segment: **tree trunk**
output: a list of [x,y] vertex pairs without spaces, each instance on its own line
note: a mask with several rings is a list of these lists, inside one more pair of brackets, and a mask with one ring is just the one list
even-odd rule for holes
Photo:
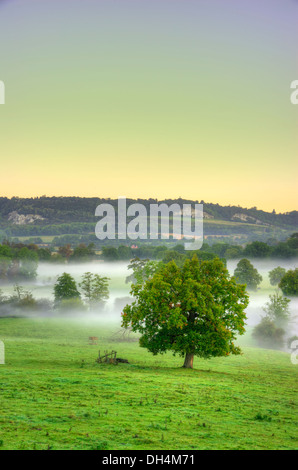
[[193,368],[193,366],[194,354],[190,353],[187,353],[185,357],[185,359],[183,367],[186,368]]

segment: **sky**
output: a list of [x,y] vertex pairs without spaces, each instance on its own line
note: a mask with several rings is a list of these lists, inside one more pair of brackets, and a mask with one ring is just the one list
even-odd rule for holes
[[9,197],[64,196],[150,198],[182,198],[285,212],[297,209],[298,106],[290,103],[291,82],[298,79],[298,0],[0,0],[0,79],[5,85],[5,104],[0,106],[0,195]]

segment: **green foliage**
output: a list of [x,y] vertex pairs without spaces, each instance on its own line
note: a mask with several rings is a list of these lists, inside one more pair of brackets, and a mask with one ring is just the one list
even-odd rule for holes
[[50,263],[65,264],[65,259],[61,254],[57,253],[53,253],[50,260],[52,262]]
[[290,248],[297,250],[298,248],[298,233],[293,233],[290,237],[287,242]]
[[284,343],[284,337],[285,333],[284,329],[276,326],[274,322],[267,316],[262,318],[261,322],[254,328],[252,335],[257,342],[259,346],[264,347],[275,349],[279,349],[283,347]]
[[275,286],[279,284],[282,278],[286,273],[286,270],[283,268],[279,266],[269,272],[270,285]]
[[[70,244],[67,244],[63,246],[60,246],[58,250],[58,254],[62,256],[62,257],[67,259],[68,260],[73,253],[73,251]],[[77,252],[78,254],[78,249]]]
[[236,246],[231,246],[225,250],[224,255],[226,259],[233,259],[238,258],[242,256],[243,251],[242,247]]
[[253,243],[248,244],[244,250],[243,255],[246,256],[256,258],[261,258],[268,257],[272,251],[270,246],[263,242],[257,241],[251,242]]
[[298,250],[295,250],[289,246],[287,242],[283,243],[279,243],[272,251],[272,257],[277,258],[292,258],[297,256],[298,252]]
[[132,252],[131,248],[123,245],[120,245],[118,248],[118,259],[121,260],[125,261],[130,260],[133,256],[132,257]]
[[255,420],[260,421],[272,422],[272,417],[265,414],[263,414],[260,412],[259,411],[255,417]]
[[83,303],[81,299],[77,297],[72,297],[74,298],[66,298],[62,299],[56,307],[59,313],[78,313],[83,312],[87,309],[85,304]]
[[86,300],[89,304],[89,307],[93,306],[94,307],[98,304],[105,301],[109,299],[109,278],[101,276],[98,274],[93,274],[90,272],[86,272],[83,276],[80,286],[83,291],[84,296]]
[[29,313],[41,314],[48,313],[52,312],[52,303],[47,299],[35,299],[31,293],[18,284],[14,284],[13,294],[9,296],[4,296],[1,290],[0,293],[0,316],[23,315]]
[[11,258],[5,256],[1,256],[0,254],[0,279],[5,280],[9,278],[10,268],[11,268],[13,263]]
[[67,273],[63,273],[62,275],[58,277],[57,281],[54,286],[54,291],[55,303],[58,304],[62,301],[64,300],[73,299],[80,299],[80,294],[77,288],[75,280],[73,279],[71,275]]
[[[26,290],[19,284],[14,285],[13,294],[8,297],[3,297],[1,300],[2,307],[7,307],[3,309],[8,311],[12,314],[15,309],[19,310],[19,308],[22,312],[25,310],[35,310],[37,306],[36,300],[33,297],[32,293]],[[9,307],[9,310],[6,308]]]
[[161,262],[151,261],[147,259],[141,260],[138,258],[134,258],[128,266],[128,270],[129,269],[133,270],[133,274],[126,277],[126,283],[132,282],[138,284],[142,284],[149,279],[151,279],[156,272],[161,268],[162,264]]
[[296,350],[298,345],[298,336],[296,335],[294,335],[287,339],[287,345],[289,349]]
[[104,260],[109,261],[115,261],[119,260],[118,250],[114,247],[103,247],[102,252],[102,256]]
[[69,257],[70,261],[81,262],[85,262],[91,260],[94,255],[94,245],[95,244],[91,243],[87,246],[85,244],[81,243],[76,247],[75,247],[72,253],[69,253]]
[[47,248],[40,248],[37,253],[40,261],[51,261],[51,255],[52,257],[51,251]]
[[278,326],[286,326],[288,322],[290,314],[289,306],[290,300],[284,297],[277,291],[273,295],[269,295],[270,301],[265,304],[264,310],[268,318],[272,321]]
[[184,263],[187,258],[185,254],[181,254],[181,253],[175,250],[169,250],[164,253],[164,255],[162,261],[166,264],[172,261],[174,261],[175,262],[177,266],[183,266]]
[[31,249],[23,245],[19,246],[12,246],[5,244],[0,246],[0,279],[12,280],[15,279],[35,279],[38,265],[38,256],[35,250],[31,246]]
[[298,268],[297,268],[293,270],[288,270],[284,276],[282,278],[279,284],[279,286],[282,291],[285,295],[296,296],[298,295]]
[[0,290],[0,304],[4,302],[6,298],[6,297],[1,289]]
[[[0,197],[0,217],[6,220],[9,213],[15,211],[22,214],[35,213],[47,219],[40,224],[35,223],[35,227],[28,225],[13,227],[29,234],[36,227],[47,227],[50,223],[52,227],[57,227],[61,224],[72,226],[75,219],[77,225],[83,227],[89,224],[93,223],[93,228],[95,218],[94,213],[95,209],[99,204],[106,203],[112,204],[117,212],[118,200],[116,199],[69,197],[59,197],[13,198]],[[236,206],[222,206],[218,204],[204,202],[204,211],[217,220],[230,221],[234,215],[240,212],[244,215],[256,219],[266,224],[282,227],[297,227],[297,211],[293,211],[285,214],[279,214],[271,213],[259,210],[255,207],[249,209]],[[126,204],[139,203],[144,204],[149,214],[149,206],[152,202],[156,203],[156,200],[144,199],[132,200],[134,199],[128,199]],[[165,202],[170,205],[173,203],[185,204],[194,203],[194,201],[180,198],[178,199],[169,199],[157,202],[161,203]],[[253,219],[248,226],[251,231],[251,227],[254,222]],[[72,233],[69,230],[62,233]]]
[[248,298],[244,286],[236,284],[234,278],[230,278],[228,271],[220,260],[206,261],[201,262],[194,256],[192,260],[186,260],[182,267],[178,267],[173,261],[159,268],[151,279],[146,280],[143,284],[139,283],[132,285],[131,293],[135,299],[132,305],[128,305],[123,309],[122,326],[126,328],[131,326],[133,331],[137,331],[141,333],[140,345],[154,354],[163,353],[170,350],[181,355],[189,355],[207,358],[240,353],[240,349],[234,345],[236,334],[244,334],[245,315],[244,311],[248,304]]
[[19,272],[21,276],[22,277],[29,278],[31,279],[36,277],[36,275],[38,264],[38,256],[36,252],[32,250],[30,250],[26,247],[24,247],[19,250],[18,255],[19,260],[20,258],[20,268]]
[[258,273],[257,269],[253,267],[249,260],[245,259],[241,259],[238,263],[234,273],[235,278],[238,283],[242,284],[246,284],[248,289],[253,290],[257,290],[258,286],[262,281],[262,276]]

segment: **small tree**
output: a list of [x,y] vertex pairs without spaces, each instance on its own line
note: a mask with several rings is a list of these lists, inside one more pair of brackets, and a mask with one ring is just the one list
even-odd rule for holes
[[77,288],[75,280],[73,279],[71,275],[67,273],[63,273],[60,277],[59,276],[56,283],[54,286],[54,291],[55,303],[56,305],[60,303],[61,301],[69,299],[80,299],[80,294]]
[[270,301],[266,303],[263,309],[267,316],[271,321],[275,322],[277,326],[285,326],[288,322],[290,314],[289,305],[291,300],[282,296],[278,291],[269,297]]
[[278,266],[269,272],[270,285],[275,286],[279,284],[282,278],[286,273],[286,270],[283,268]]
[[58,252],[61,256],[67,260],[69,259],[73,252],[73,251],[70,244],[66,244],[66,245],[59,247]]
[[246,284],[248,289],[253,290],[257,290],[258,286],[262,281],[262,277],[250,262],[250,261],[246,259],[241,259],[238,263],[234,273],[235,278],[238,283],[242,284]]
[[294,269],[296,270],[291,270],[287,271],[285,275],[282,278],[279,284],[279,286],[285,295],[296,296],[298,295],[298,268]]
[[18,253],[18,257],[20,261],[20,268],[19,273],[21,277],[28,278],[35,278],[37,274],[38,260],[38,256],[36,252],[37,251],[30,250],[26,247],[23,247]]
[[164,266],[160,267],[151,279],[147,279],[144,283],[133,284],[131,292],[135,299],[132,304],[125,307],[122,316],[122,326],[126,328],[131,327],[133,332],[141,332],[140,346],[145,347],[154,354],[163,353],[170,349],[175,354],[185,355],[184,367],[192,369],[194,356],[209,358],[213,356],[225,356],[231,354],[240,354],[240,349],[233,344],[237,334],[244,334],[245,315],[244,311],[248,304],[248,296],[243,285],[237,285],[234,278],[230,278],[228,271],[219,259],[201,262],[194,256],[192,260],[186,260],[182,267],[178,267],[173,261]]
[[97,274],[93,274],[90,272],[86,272],[83,276],[82,281],[80,284],[81,289],[83,290],[84,296],[90,307],[101,302],[108,300],[109,296],[109,278],[101,276]]

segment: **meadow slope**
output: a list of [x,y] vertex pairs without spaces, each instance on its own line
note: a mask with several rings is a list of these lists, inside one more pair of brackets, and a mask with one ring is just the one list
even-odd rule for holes
[[[288,353],[277,351],[244,347],[242,356],[206,360],[195,359],[194,370],[181,369],[182,359],[169,354],[155,357],[139,347],[137,341],[123,342],[114,334],[119,327],[96,321],[70,319],[30,319],[10,318],[0,320],[0,338],[6,345],[6,365],[0,365],[0,449],[123,449],[188,450],[199,449],[297,449],[297,419],[296,398],[298,366],[292,364]],[[129,364],[109,365],[95,363],[98,350],[117,350],[119,356],[129,360]],[[88,344],[88,336],[99,336],[99,346]]]

